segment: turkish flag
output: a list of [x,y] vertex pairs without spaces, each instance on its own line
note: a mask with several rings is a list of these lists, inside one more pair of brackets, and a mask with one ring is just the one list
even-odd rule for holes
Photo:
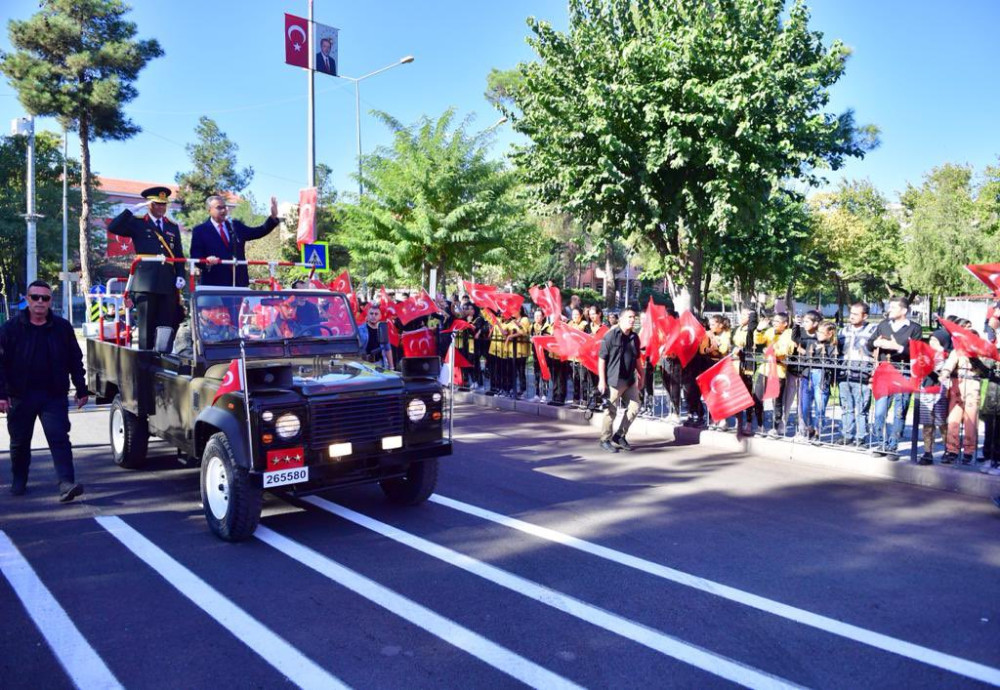
[[676,331],[672,334],[666,352],[675,354],[681,363],[682,367],[686,367],[697,353],[705,334],[705,330],[699,320],[687,309],[678,319]]
[[533,344],[536,360],[539,365],[540,373],[543,379],[547,381],[552,379],[545,354],[545,349],[556,342],[555,336],[549,335],[533,336],[531,340]]
[[510,318],[516,318],[521,316],[524,296],[513,293],[508,293],[494,292],[489,295],[499,307],[504,315]]
[[123,256],[129,256],[134,253],[134,249],[131,238],[119,236],[107,231],[106,257],[109,258]]
[[388,320],[386,321],[388,328],[390,345],[394,347],[400,347],[401,341],[398,329],[397,328],[392,320]]
[[880,362],[876,368],[872,376],[871,382],[874,399],[878,399],[897,394],[908,393],[913,393],[919,385],[919,380],[907,378],[889,362]]
[[416,318],[437,312],[438,308],[426,291],[421,290],[421,293],[401,302],[396,305],[396,315],[404,326]]
[[591,339],[583,346],[579,349],[579,358],[582,365],[595,374],[599,374],[598,365],[599,353],[602,339],[605,333],[609,330],[605,325],[595,333],[587,336]]
[[309,69],[310,51],[308,33],[309,24],[307,19],[285,13],[285,62],[290,65]]
[[501,307],[492,299],[491,295],[497,292],[497,288],[493,286],[472,283],[467,281],[463,281],[463,285],[472,302],[479,307],[491,309],[495,312],[502,312]]
[[460,319],[453,319],[452,326],[448,329],[442,330],[441,333],[445,334],[464,330],[468,330],[473,328],[472,324],[464,320]]
[[340,292],[353,294],[353,290],[350,277],[349,272],[346,270],[329,282],[329,289],[335,292]]
[[739,375],[737,368],[731,359],[726,357],[698,376],[696,380],[705,403],[713,420],[721,421],[753,406],[753,399]]
[[553,324],[553,335],[556,339],[561,356],[566,359],[579,359],[581,349],[586,345],[590,338],[589,334],[567,325],[564,321]]
[[676,337],[677,329],[677,320],[670,316],[663,305],[656,305],[650,297],[646,310],[642,314],[640,322],[640,347],[645,350],[646,358],[654,368],[659,360],[662,346],[666,344]]
[[776,356],[772,345],[765,349],[765,367],[766,381],[764,391],[761,399],[765,400],[777,398],[780,394],[780,378],[778,372]]
[[384,286],[380,290],[380,303],[381,319],[385,320],[396,317],[396,303],[388,297],[388,294]]
[[298,227],[297,230],[297,243],[299,246],[316,242],[315,221],[317,198],[317,189],[314,187],[300,190]]
[[1000,360],[996,346],[977,335],[970,330],[960,326],[946,319],[939,319],[940,326],[948,331],[952,339],[953,348],[969,357],[976,357],[996,360]]
[[561,294],[558,288],[553,286],[545,287],[535,286],[528,289],[533,302],[542,310],[545,315],[556,320],[562,317],[562,307]]
[[223,378],[221,383],[213,399],[213,406],[220,396],[233,392],[244,391],[245,387],[239,360],[233,359]]
[[909,344],[911,375],[916,381],[920,382],[934,371],[935,365],[942,357],[942,353],[934,350],[930,345],[920,340],[915,340],[911,339]]
[[463,354],[454,347],[453,343],[449,348],[448,354],[446,355],[447,361],[453,363],[454,367],[458,369],[465,368],[470,368],[473,366]]
[[429,329],[425,327],[414,331],[403,333],[401,337],[404,357],[429,357],[437,355],[436,339],[434,333]]
[[996,296],[1000,296],[1000,263],[993,263],[989,264],[969,265],[964,266],[978,279],[990,288]]

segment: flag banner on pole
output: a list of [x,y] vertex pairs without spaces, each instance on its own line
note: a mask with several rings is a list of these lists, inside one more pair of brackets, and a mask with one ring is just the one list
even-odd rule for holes
[[996,296],[1000,296],[1000,263],[992,263],[990,264],[974,264],[966,265],[965,268],[974,276],[988,287]]
[[314,187],[304,189],[300,190],[299,209],[299,214],[297,232],[297,244],[300,246],[304,244],[311,244],[316,241],[315,224],[315,220],[317,201],[317,189]]
[[713,420],[719,422],[753,406],[754,402],[752,397],[744,384],[732,359],[726,357],[695,378],[705,403]]
[[414,331],[403,333],[401,339],[404,357],[429,357],[437,355],[436,338],[433,331],[425,327]]
[[316,51],[313,64],[314,71],[334,76],[338,76],[339,60],[339,29],[313,21],[313,45]]
[[310,48],[308,34],[308,20],[304,18],[285,13],[285,62],[290,65],[307,69],[309,65]]
[[223,378],[220,386],[216,392],[213,401],[213,405],[222,396],[228,393],[243,391],[245,387],[243,373],[240,360],[233,359]]
[[417,318],[438,312],[438,308],[426,291],[422,289],[420,294],[413,296],[407,300],[396,304],[396,316],[404,326]]

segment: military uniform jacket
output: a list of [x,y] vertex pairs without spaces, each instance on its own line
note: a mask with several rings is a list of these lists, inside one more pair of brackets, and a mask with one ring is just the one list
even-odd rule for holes
[[[151,216],[147,214],[141,217],[134,216],[127,208],[110,222],[108,230],[117,235],[131,238],[137,257],[162,255],[171,258],[184,258],[179,227],[164,217],[162,235],[155,225]],[[140,262],[135,271],[131,291],[172,295],[176,289],[176,278],[186,278],[184,263],[168,264],[161,264],[149,262]]]

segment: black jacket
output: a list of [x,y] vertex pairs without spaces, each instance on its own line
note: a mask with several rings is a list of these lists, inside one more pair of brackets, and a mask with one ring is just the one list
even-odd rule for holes
[[[174,258],[184,258],[179,227],[164,217],[163,222],[164,227],[162,235],[157,229],[150,216],[136,217],[127,208],[112,220],[108,226],[108,231],[118,235],[131,238],[137,256],[150,256],[161,255]],[[166,295],[176,295],[176,278],[186,278],[186,272],[184,263],[164,264],[149,262],[140,262],[135,271],[131,291],[137,293],[154,293]]]
[[[30,350],[31,338],[28,330],[30,322],[28,310],[24,309],[0,327],[0,398],[19,398],[34,387],[32,379],[37,375],[31,369],[32,354]],[[68,394],[70,377],[76,390],[77,398],[87,394],[83,363],[83,356],[71,324],[64,319],[50,314],[44,327],[46,344],[48,348],[47,359],[53,373],[51,380],[59,382],[49,393],[55,396]]]

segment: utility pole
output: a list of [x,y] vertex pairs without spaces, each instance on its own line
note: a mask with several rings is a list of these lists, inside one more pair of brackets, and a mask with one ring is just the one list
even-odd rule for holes
[[309,68],[307,72],[308,85],[307,146],[307,187],[315,187],[315,102],[314,98],[315,52],[313,23],[314,19],[313,8],[313,0],[308,1],[308,27],[309,35],[307,43],[309,47],[308,53],[309,61]]
[[71,288],[72,284],[68,271],[68,170],[67,166],[68,144],[68,131],[64,126],[63,149],[63,182],[62,205],[62,272],[63,284],[62,289],[63,317],[73,324]]
[[35,143],[34,122],[33,116],[14,119],[12,123],[12,135],[25,135],[27,139],[27,164],[26,197],[27,211],[25,216],[27,228],[26,243],[26,286],[37,279],[37,250],[36,239],[37,235],[35,205],[35,175],[34,152]]

